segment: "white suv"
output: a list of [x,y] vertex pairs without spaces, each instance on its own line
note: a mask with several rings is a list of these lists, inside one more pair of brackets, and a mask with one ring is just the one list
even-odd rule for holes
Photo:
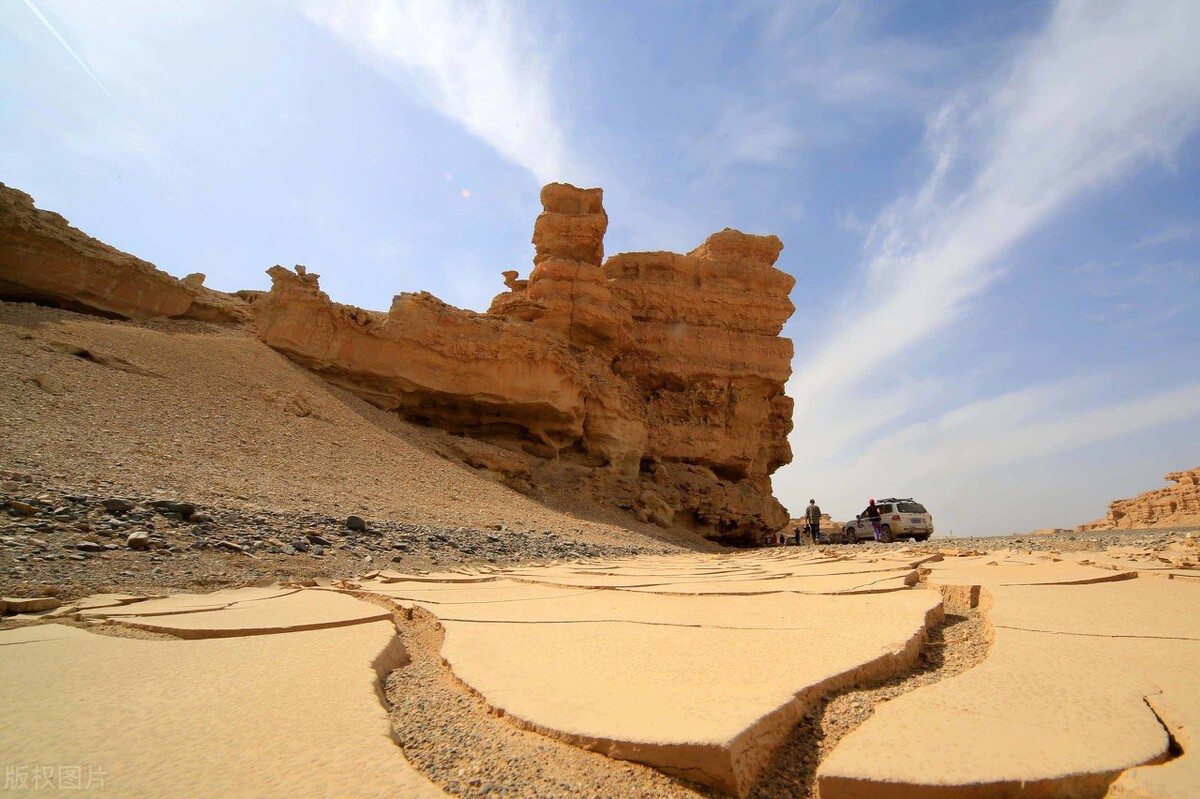
[[[910,498],[886,498],[875,502],[879,511],[882,530],[885,541],[891,541],[901,538],[911,538],[916,541],[925,541],[933,534],[932,518],[924,506]],[[847,522],[842,532],[846,543],[855,543],[860,540],[871,540],[875,537],[865,509],[854,521]]]

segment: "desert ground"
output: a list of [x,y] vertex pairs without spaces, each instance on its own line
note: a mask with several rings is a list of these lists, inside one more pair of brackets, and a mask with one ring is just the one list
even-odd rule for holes
[[19,302],[0,305],[3,450],[0,581],[7,614],[1,624],[7,795],[36,794],[338,796],[1193,796],[1200,782],[1188,752],[1200,709],[1200,560],[1193,529],[1179,528],[1083,530],[982,539],[728,550],[680,530],[667,530],[553,486],[534,497],[442,454],[455,437],[398,419],[311,375],[241,331],[193,321],[118,322]]

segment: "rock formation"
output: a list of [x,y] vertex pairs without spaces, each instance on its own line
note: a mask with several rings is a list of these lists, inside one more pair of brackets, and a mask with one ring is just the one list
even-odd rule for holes
[[248,318],[243,300],[203,287],[204,275],[198,273],[179,280],[148,263],[99,241],[70,226],[67,220],[57,213],[36,209],[31,196],[0,183],[0,299],[35,302],[112,317],[142,319],[159,317],[186,318],[217,322],[238,322]]
[[778,335],[794,308],[787,296],[795,279],[773,266],[783,246],[778,238],[723,230],[686,255],[667,252],[624,253],[604,259],[603,241],[608,222],[600,190],[551,183],[541,191],[543,210],[534,224],[535,265],[526,280],[513,270],[503,272],[505,288],[485,314],[454,308],[425,292],[398,294],[386,314],[333,303],[306,268],[273,266],[271,291],[227,294],[203,288],[203,274],[177,278],[78,231],[59,215],[36,209],[30,196],[0,185],[0,299],[24,300],[122,318],[179,318],[252,325],[267,345],[381,408],[461,437],[450,453],[469,465],[495,472],[505,484],[534,495],[547,486],[616,505],[662,527],[683,526],[717,541],[750,544],[787,523],[787,512],[771,494],[770,474],[790,460],[791,399],[783,394],[792,356],[791,341]]
[[783,246],[777,237],[748,235],[726,228],[686,255],[664,252],[624,253],[602,262],[607,219],[600,190],[551,183],[542,190],[543,210],[534,225],[535,265],[527,281],[512,271],[503,273],[508,291],[496,296],[486,314],[453,308],[426,293],[397,295],[386,315],[333,303],[305,269],[271,268],[272,290],[252,303],[258,333],[268,345],[379,406],[417,421],[524,454],[523,478],[545,466],[575,474],[598,495],[613,497],[643,518],[665,526],[685,524],[716,540],[747,543],[787,523],[787,511],[771,496],[770,475],[790,459],[791,400],[782,392],[790,371],[792,343],[778,334],[794,309],[788,297],[795,278],[772,267]]
[[1200,467],[1194,469],[1167,474],[1164,479],[1177,485],[1149,491],[1130,499],[1117,500],[1110,503],[1107,517],[1079,526],[1080,531],[1159,527],[1200,526]]

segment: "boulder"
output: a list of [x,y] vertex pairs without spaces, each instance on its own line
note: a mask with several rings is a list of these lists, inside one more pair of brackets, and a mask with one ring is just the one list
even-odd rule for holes
[[137,504],[130,500],[121,498],[110,498],[104,500],[100,503],[107,512],[114,514],[122,514],[134,510]]

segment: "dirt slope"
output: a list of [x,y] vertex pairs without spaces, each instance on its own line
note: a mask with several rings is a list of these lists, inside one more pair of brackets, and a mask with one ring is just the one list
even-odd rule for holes
[[537,485],[529,497],[447,457],[458,438],[404,422],[315,377],[258,341],[250,331],[191,321],[118,322],[18,302],[0,306],[0,465],[113,492],[168,493],[196,502],[229,503],[280,511],[317,511],[433,524],[484,527],[501,524],[512,529],[548,529],[598,543],[625,544],[655,540],[711,549],[711,545],[637,522],[627,512],[582,500],[556,485]]

